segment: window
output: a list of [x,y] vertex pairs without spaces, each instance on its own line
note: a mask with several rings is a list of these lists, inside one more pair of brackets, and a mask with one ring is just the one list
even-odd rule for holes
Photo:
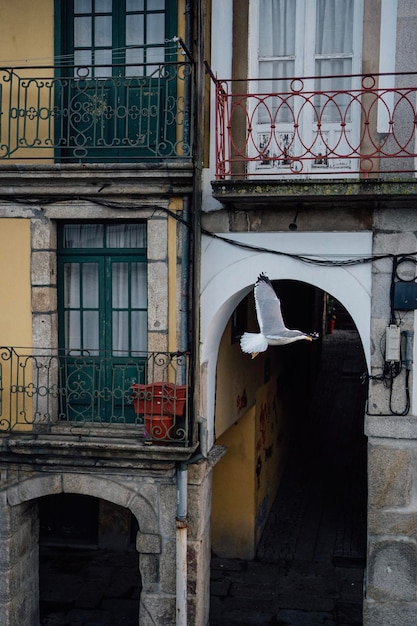
[[[250,62],[252,75],[261,78],[253,90],[266,96],[258,100],[254,117],[257,147],[266,158],[257,162],[256,168],[281,170],[283,174],[291,167],[295,169],[301,165],[296,159],[305,156],[311,156],[306,171],[334,169],[353,170],[355,166],[347,159],[328,159],[333,148],[343,142],[356,140],[359,131],[360,115],[360,102],[348,106],[352,99],[349,92],[357,87],[358,79],[351,76],[360,72],[363,7],[363,0],[260,0],[251,4],[256,45],[248,47],[257,51],[257,56],[253,55]],[[306,155],[306,147],[312,147],[311,154]],[[270,160],[276,154],[277,160]]]
[[[146,225],[141,223],[82,223],[78,224],[64,224],[59,231],[58,267],[59,329],[59,342],[66,368],[66,398],[72,409],[65,414],[71,419],[85,419],[92,420],[115,419],[121,413],[117,410],[117,402],[126,411],[126,402],[131,384],[139,382],[144,371],[140,361],[146,359],[147,341],[147,290]],[[128,407],[131,419],[135,419],[132,407]]]
[[63,59],[64,66],[57,72],[61,79],[57,102],[63,102],[63,114],[57,121],[56,131],[63,138],[58,158],[65,160],[90,161],[131,161],[154,156],[157,144],[162,140],[164,131],[163,104],[175,91],[175,80],[164,75],[163,66],[166,61],[166,41],[176,35],[176,2],[171,0],[70,0],[63,2],[56,0],[55,11],[59,35],[57,39],[57,55]]

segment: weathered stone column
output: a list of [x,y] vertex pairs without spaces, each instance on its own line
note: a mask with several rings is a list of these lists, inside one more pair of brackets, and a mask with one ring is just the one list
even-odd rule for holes
[[39,531],[38,510],[37,504],[32,501],[14,506],[10,506],[7,501],[7,496],[4,491],[0,496],[0,625],[5,626],[20,626],[24,625],[39,626],[39,563],[38,540]]
[[368,418],[366,431],[369,437],[369,457],[368,554],[367,581],[364,609],[364,625],[369,626],[414,626],[417,622],[417,417]]
[[215,446],[210,452],[207,458],[195,464],[189,465],[188,482],[189,521],[188,528],[188,623],[197,626],[206,626],[209,622],[210,592],[210,576],[211,542],[210,529],[212,484],[213,468],[226,450],[219,446]]
[[[398,364],[398,375],[390,379],[390,364],[385,365],[385,339],[386,327],[391,323],[390,297],[393,266],[393,259],[387,255],[401,255],[416,249],[417,216],[415,210],[397,208],[393,209],[379,209],[374,212],[373,254],[388,257],[373,263],[371,336],[371,375],[365,432],[368,437],[368,551],[364,606],[364,626],[415,626],[417,622],[417,424],[416,407],[407,406],[407,380],[410,388],[410,399],[415,381],[415,363],[411,371],[407,372],[404,365]],[[400,330],[414,330],[414,314],[410,312],[405,316],[396,314],[397,323],[401,320]],[[410,263],[405,269],[412,272],[414,267]],[[402,224],[403,232],[398,232],[398,224]]]

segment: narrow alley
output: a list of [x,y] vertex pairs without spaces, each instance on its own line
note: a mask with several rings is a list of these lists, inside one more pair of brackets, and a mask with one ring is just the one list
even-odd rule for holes
[[321,626],[360,626],[362,622],[362,594],[366,544],[366,442],[363,429],[367,385],[362,383],[365,364],[360,340],[355,330],[336,330],[333,334],[324,336],[322,362],[309,415],[297,437],[300,444],[292,455],[254,560],[222,559],[212,555],[210,626],[240,625]]

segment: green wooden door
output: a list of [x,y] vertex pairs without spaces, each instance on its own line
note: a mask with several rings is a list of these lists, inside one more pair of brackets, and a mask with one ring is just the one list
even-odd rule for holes
[[62,356],[60,360],[62,397],[64,401],[61,410],[63,420],[81,422],[109,422],[118,423],[133,422],[136,418],[131,400],[131,385],[145,380],[147,340],[147,271],[145,241],[146,233],[144,224],[78,224],[64,225],[60,232],[60,240],[58,269],[59,299],[59,333]]
[[[57,157],[63,160],[89,162],[112,161],[132,161],[158,157],[165,142],[168,118],[172,113],[172,103],[175,99],[176,79],[166,64],[166,41],[176,35],[176,2],[172,0],[70,0],[64,3],[56,2],[56,17],[61,35],[56,38],[58,53],[68,65],[68,69],[62,66],[57,75],[63,78],[58,86],[57,101],[64,112],[57,121],[57,131],[62,137],[62,144]],[[175,140],[175,126],[171,119],[170,132]]]

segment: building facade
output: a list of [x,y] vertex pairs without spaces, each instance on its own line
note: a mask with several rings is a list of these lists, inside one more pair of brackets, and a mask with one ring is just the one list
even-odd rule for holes
[[40,623],[42,544],[65,542],[69,547],[86,542],[97,548],[120,546],[135,550],[140,593],[136,608],[139,624],[208,623],[209,515],[201,503],[209,500],[210,461],[198,455],[197,421],[193,411],[194,325],[193,201],[194,191],[195,63],[191,55],[196,9],[191,2],[86,0],[28,2],[21,0],[12,5],[1,2],[1,141],[0,260],[1,325],[1,558],[0,623],[33,626]]
[[[289,326],[322,332],[323,296],[336,299],[348,310],[362,341],[369,401],[363,408],[363,429],[368,438],[368,487],[367,546],[363,624],[414,624],[417,613],[416,597],[415,416],[414,334],[415,318],[415,125],[415,50],[412,42],[417,25],[415,4],[401,0],[303,1],[247,1],[212,4],[212,33],[216,33],[207,70],[211,81],[211,128],[216,132],[203,178],[201,277],[201,393],[209,443],[225,444],[229,451],[214,469],[212,529],[213,547],[219,555],[252,558],[290,453],[290,427],[303,413],[319,356],[312,351],[290,352],[274,348],[253,361],[244,356],[234,338],[247,329],[257,330],[251,291],[259,273],[264,272],[281,288],[286,284],[285,299],[290,302]],[[289,401],[286,392],[294,379],[299,382]],[[291,302],[298,302],[301,310],[291,311]]]
[[[361,339],[369,389],[363,427],[368,439],[368,482],[367,561],[364,588],[364,625],[416,623],[417,557],[415,483],[416,447],[414,357],[416,232],[415,59],[416,7],[405,0],[213,0],[206,2],[186,0],[40,0],[16,0],[11,7],[2,2],[0,100],[0,306],[1,378],[0,622],[11,626],[40,624],[39,554],[42,542],[65,538],[68,545],[87,540],[97,547],[134,544],[140,579],[138,624],[209,624],[210,545],[226,555],[252,559],[291,450],[291,423],[302,418],[320,359],[320,341],[312,349],[272,350],[252,361],[239,350],[239,335],[257,324],[250,293],[260,271],[279,284],[290,305],[287,324],[322,332],[329,298],[337,299],[348,311]],[[57,501],[65,512],[76,506],[75,531],[53,516]]]

